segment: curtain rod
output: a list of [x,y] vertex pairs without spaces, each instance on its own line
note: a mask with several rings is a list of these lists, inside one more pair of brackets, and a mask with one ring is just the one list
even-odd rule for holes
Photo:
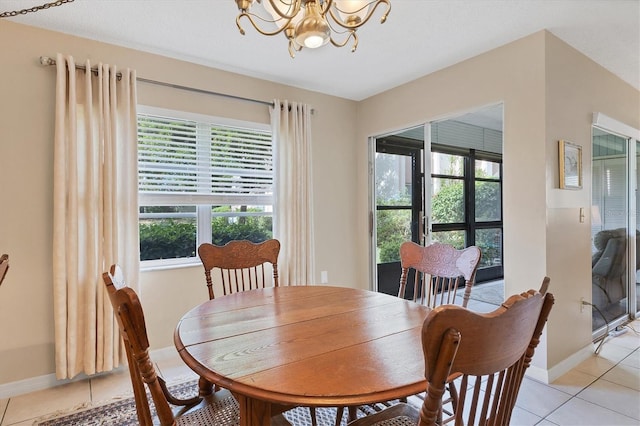
[[[183,90],[199,93],[223,97],[266,105],[270,106],[274,106],[274,102],[260,100],[222,93],[196,88],[158,81],[139,77],[137,77],[137,81]],[[40,56],[40,63],[45,66],[51,66],[56,65],[56,60],[50,57],[44,56]],[[86,66],[77,64],[75,64],[76,69],[81,69],[86,71]],[[121,72],[116,75],[121,78]]]

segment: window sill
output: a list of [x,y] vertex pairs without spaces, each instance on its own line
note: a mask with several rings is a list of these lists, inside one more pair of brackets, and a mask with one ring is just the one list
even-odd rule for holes
[[145,272],[189,268],[202,265],[199,258],[186,258],[181,259],[167,259],[159,260],[141,261],[140,270],[141,272]]

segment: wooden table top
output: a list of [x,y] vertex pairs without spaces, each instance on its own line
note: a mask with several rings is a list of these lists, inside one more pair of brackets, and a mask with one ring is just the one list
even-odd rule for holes
[[312,406],[344,406],[378,402],[415,394],[425,390],[424,363],[421,345],[421,327],[430,309],[396,297],[370,291],[339,287],[319,286],[287,286],[241,292],[204,302],[184,315],[178,324],[174,336],[175,345],[186,364],[202,377],[244,397],[271,403]]

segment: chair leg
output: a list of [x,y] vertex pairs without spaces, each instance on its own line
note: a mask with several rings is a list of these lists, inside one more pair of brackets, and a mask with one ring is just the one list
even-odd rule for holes
[[309,407],[310,414],[312,425],[313,426],[317,426],[317,422],[316,413],[315,407]]
[[[457,410],[458,402],[458,393],[454,382],[449,382],[446,386],[447,391],[448,389],[449,397],[445,400],[441,400],[440,405],[438,416],[440,424],[448,423],[455,418],[455,414]],[[445,405],[451,402],[451,411],[445,409]],[[449,417],[445,418],[445,415]]]
[[349,406],[348,409],[348,422],[351,422],[356,420],[357,418],[357,406]]
[[340,426],[341,424],[344,411],[344,407],[342,406],[338,406],[340,407],[337,407],[336,415],[335,426]]
[[457,390],[454,383],[452,382],[448,385],[451,402],[453,408],[453,412],[455,413],[457,409],[458,399],[458,395]]

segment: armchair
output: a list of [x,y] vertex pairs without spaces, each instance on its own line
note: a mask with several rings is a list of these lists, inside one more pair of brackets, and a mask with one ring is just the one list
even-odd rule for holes
[[[592,304],[602,310],[613,304],[618,303],[627,296],[625,275],[627,268],[626,254],[627,248],[627,232],[625,228],[620,228],[609,230],[604,230],[597,233],[594,238],[594,245],[598,251],[592,255]],[[640,246],[640,232],[636,231],[636,257],[640,259]],[[640,262],[636,261],[636,270],[640,269]]]

